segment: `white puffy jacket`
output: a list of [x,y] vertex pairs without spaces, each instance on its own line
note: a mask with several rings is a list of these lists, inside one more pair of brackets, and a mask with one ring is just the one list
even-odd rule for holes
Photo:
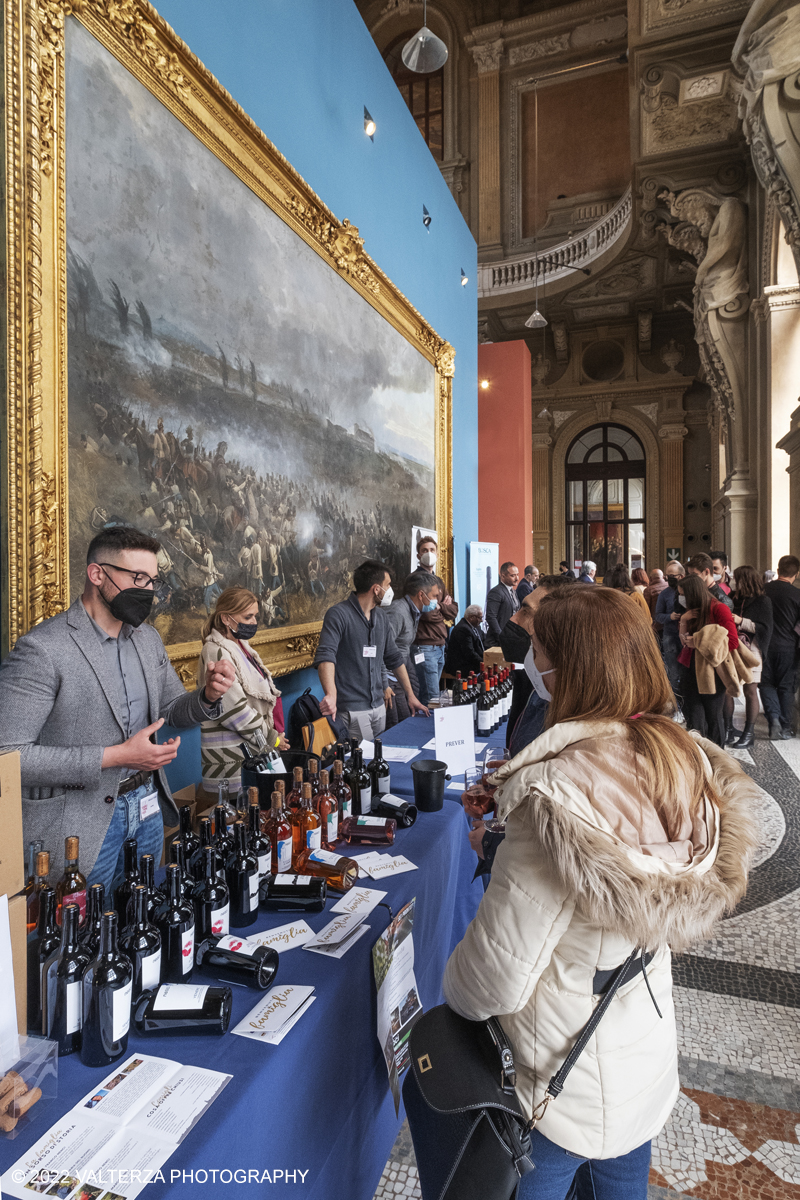
[[621,723],[577,720],[554,726],[496,772],[498,809],[506,818],[506,837],[495,856],[491,880],[476,916],[447,964],[443,988],[449,1005],[469,1020],[499,1016],[516,1055],[518,1095],[529,1116],[594,1009],[593,976],[622,964],[635,946],[656,952],[646,974],[663,1017],[658,1016],[641,973],[621,987],[559,1096],[549,1105],[538,1127],[549,1140],[578,1155],[602,1159],[623,1155],[655,1136],[667,1119],[679,1091],[670,948],[678,951],[711,934],[714,924],[744,893],[753,833],[749,812],[756,787],[730,756],[706,740],[698,738],[720,799],[719,808],[708,799],[698,822],[707,836],[701,853],[689,849],[682,862],[637,779],[636,762]]

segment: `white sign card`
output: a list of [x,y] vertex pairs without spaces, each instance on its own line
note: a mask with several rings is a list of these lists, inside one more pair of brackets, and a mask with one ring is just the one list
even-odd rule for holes
[[258,945],[275,948],[281,955],[292,948],[302,946],[314,937],[314,933],[304,920],[299,920],[256,934],[250,935],[247,940]]
[[460,705],[434,710],[435,751],[437,760],[447,763],[448,771],[451,775],[462,775],[466,770],[475,768],[475,745],[472,709],[470,705]]
[[332,912],[352,914],[360,913],[366,916],[384,899],[387,893],[379,890],[365,887],[356,887],[347,892],[331,909]]
[[372,879],[376,880],[418,869],[419,868],[403,855],[379,855],[377,859],[370,862],[367,868],[368,873]]
[[275,1036],[285,1033],[284,1029],[300,1010],[305,1008],[314,991],[313,986],[285,984],[271,988],[259,1002],[235,1027],[232,1031],[236,1035],[271,1041]]

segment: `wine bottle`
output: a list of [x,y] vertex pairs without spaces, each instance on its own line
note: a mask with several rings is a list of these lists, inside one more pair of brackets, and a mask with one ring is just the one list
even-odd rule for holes
[[199,836],[193,830],[191,805],[183,805],[178,809],[180,822],[179,837],[184,846],[187,868],[193,854],[200,846]]
[[192,853],[188,861],[188,871],[194,880],[198,881],[204,878],[205,848],[212,845],[213,839],[211,820],[207,817],[202,817],[198,823],[199,834],[197,847]]
[[412,826],[417,818],[417,808],[411,801],[405,801],[395,795],[389,794],[380,797],[377,801],[373,801],[372,816],[395,819],[398,828],[407,828]]
[[170,863],[178,866],[180,872],[181,896],[184,901],[191,903],[193,888],[193,881],[186,869],[185,849],[182,842],[176,838],[170,844],[169,851]]
[[40,1037],[43,1033],[42,972],[45,964],[58,950],[61,940],[61,935],[56,922],[56,902],[54,889],[46,885],[39,890],[39,906],[37,927],[27,938],[27,1032]]
[[214,845],[216,849],[219,863],[224,870],[227,866],[227,860],[233,849],[233,838],[228,830],[225,809],[224,805],[217,805],[214,810]]
[[161,939],[157,927],[147,919],[147,888],[142,885],[137,885],[132,896],[133,919],[123,930],[119,939],[120,950],[130,961],[133,972],[132,980],[133,986],[132,995],[134,1002],[143,990],[149,990],[159,985],[161,972]]
[[271,800],[272,805],[265,829],[271,845],[271,874],[276,874],[290,870],[292,866],[292,828],[287,818],[282,803],[282,794],[276,789],[272,794]]
[[375,799],[380,795],[389,793],[391,789],[390,767],[383,757],[382,740],[376,739],[374,743],[374,758],[367,769],[371,779],[371,808],[374,807]]
[[329,789],[329,772],[323,769],[320,773],[320,790],[315,801],[315,807],[320,819],[321,835],[322,848],[331,849],[338,839],[338,804],[336,799]]
[[290,792],[286,796],[285,806],[290,818],[292,813],[300,808],[302,795],[303,773],[303,769],[300,765],[293,769],[293,786]]
[[230,795],[230,780],[226,779],[218,782],[218,798],[217,807],[221,807],[225,815],[226,824],[230,825],[237,819],[237,815],[235,807],[231,802]]
[[453,685],[452,694],[452,706],[461,706],[464,700],[462,679],[460,670],[458,671]]
[[301,854],[298,861],[298,872],[322,878],[326,881],[329,890],[344,892],[350,889],[358,879],[358,866],[355,860],[340,855],[332,851],[306,849]]
[[29,933],[33,932],[38,926],[39,897],[41,892],[48,884],[49,866],[49,853],[45,851],[39,851],[36,856],[32,888],[27,897],[26,912],[26,926]]
[[344,765],[341,759],[335,759],[333,765],[333,777],[331,785],[331,789],[337,800],[339,821],[352,814],[352,792],[344,776]]
[[162,979],[166,982],[188,982],[192,977],[195,924],[192,906],[181,899],[180,870],[175,864],[169,864],[166,873],[168,889],[166,909],[158,912],[156,924],[161,935],[162,953]]
[[489,698],[489,684],[487,679],[484,683],[480,696],[477,703],[478,713],[478,730],[479,736],[486,737],[490,735],[492,731],[491,704]]
[[292,867],[296,870],[297,859],[302,850],[306,848],[317,849],[321,847],[321,824],[319,815],[312,809],[312,784],[309,782],[302,785],[301,807],[293,813],[291,817],[293,846],[292,853]]
[[279,955],[273,948],[262,946],[234,934],[221,937],[209,937],[198,944],[195,956],[195,965],[201,972],[211,974],[221,980],[231,983],[266,990],[274,980],[278,967]]
[[353,816],[368,815],[371,810],[372,781],[363,764],[363,755],[360,747],[354,749],[352,753],[353,767],[351,768],[350,781],[353,797]]
[[133,1009],[133,1024],[139,1036],[172,1036],[221,1035],[228,1031],[232,1007],[232,992],[230,987],[198,986],[172,983],[162,985],[156,990],[142,993]]
[[77,939],[80,916],[79,905],[68,902],[62,906],[61,937],[59,950],[52,955],[45,965],[42,976],[42,1001],[44,1014],[43,1027],[47,1038],[57,1042],[59,1057],[79,1051],[81,1042],[81,1020],[82,1016],[81,981],[90,961],[86,952],[79,944]]
[[76,835],[65,838],[65,864],[64,873],[56,887],[57,911],[57,920],[60,925],[61,919],[60,915],[62,906],[67,903],[74,903],[79,907],[80,920],[78,924],[82,924],[85,918],[86,902],[86,880],[79,869],[79,839]]
[[123,922],[127,921],[128,903],[132,896],[134,888],[139,885],[140,881],[138,862],[138,845],[136,837],[129,837],[123,843],[123,853],[124,869],[123,880],[113,893],[113,905]]
[[217,870],[216,851],[214,847],[208,846],[203,849],[204,859],[204,874],[201,880],[197,882],[193,895],[193,904],[195,916],[196,936],[197,940],[211,935],[222,936],[229,932],[230,918],[229,890],[226,882],[220,880]]
[[269,875],[261,882],[259,890],[260,904],[265,911],[315,912],[324,910],[327,896],[326,879],[308,874],[301,875],[291,872],[285,872],[277,875]]
[[133,969],[129,959],[120,952],[118,945],[118,915],[114,910],[103,913],[100,948],[97,956],[89,965],[82,980],[83,998],[83,1011],[80,1056],[83,1064],[92,1067],[106,1066],[122,1057],[126,1053],[130,1025]]
[[312,800],[318,794],[319,788],[319,778],[318,774],[319,764],[317,759],[312,757],[308,761],[308,781],[311,785],[312,791]]
[[356,844],[390,845],[394,843],[397,826],[396,820],[392,818],[377,817],[370,814],[369,816],[351,817],[342,822],[340,829],[341,834],[346,842]]
[[[29,846],[25,885],[22,893],[25,897],[27,914],[30,915],[30,898],[33,892],[36,879],[36,866],[38,853],[42,851],[44,843],[40,841],[31,841]],[[38,915],[34,921],[27,920],[27,933],[30,934],[36,931]]]
[[[150,854],[142,854],[140,861],[140,882],[147,890],[146,913],[148,922],[155,923],[155,913],[162,899],[163,894],[161,889],[156,887],[154,882],[155,864],[154,856]],[[125,918],[128,919],[128,913]]]
[[250,802],[248,812],[248,835],[250,852],[255,855],[258,863],[259,883],[271,872],[271,849],[269,838],[261,832],[261,813],[257,788],[249,788],[249,795]]
[[254,923],[258,915],[258,891],[259,879],[258,862],[255,856],[249,852],[247,842],[247,831],[243,822],[237,821],[233,827],[235,842],[234,853],[229,857],[226,873],[228,888],[230,896],[230,927],[235,928],[247,927]]
[[84,925],[79,934],[79,943],[86,951],[91,961],[96,957],[100,943],[103,911],[106,911],[105,896],[105,886],[101,882],[90,886],[87,893],[87,910]]

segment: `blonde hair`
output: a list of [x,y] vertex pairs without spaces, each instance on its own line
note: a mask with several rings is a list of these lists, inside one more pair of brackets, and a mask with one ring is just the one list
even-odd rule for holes
[[204,643],[213,629],[227,636],[228,630],[221,618],[226,615],[235,616],[249,608],[254,604],[258,604],[258,598],[248,589],[236,585],[225,589],[217,599],[214,610],[204,623],[201,636]]
[[[686,815],[694,815],[707,795],[716,799],[716,792],[705,774],[703,757],[695,741],[667,715],[674,707],[674,700],[650,621],[621,591],[607,588],[567,587],[543,598],[534,615],[534,635],[557,672],[549,686],[553,694],[547,718],[548,726],[571,720],[613,720],[625,723],[628,740],[642,768],[643,780],[670,839],[676,837]],[[688,804],[681,798],[688,794]]]

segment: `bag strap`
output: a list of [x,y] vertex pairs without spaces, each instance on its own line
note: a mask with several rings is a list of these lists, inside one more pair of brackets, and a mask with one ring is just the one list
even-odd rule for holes
[[560,1068],[550,1079],[544,1097],[534,1110],[532,1117],[527,1126],[528,1131],[532,1131],[545,1112],[550,1102],[558,1096],[563,1089],[567,1077],[599,1025],[619,987],[623,984],[640,950],[635,948],[619,969],[610,983],[606,992],[582,1031],[569,1054]]

